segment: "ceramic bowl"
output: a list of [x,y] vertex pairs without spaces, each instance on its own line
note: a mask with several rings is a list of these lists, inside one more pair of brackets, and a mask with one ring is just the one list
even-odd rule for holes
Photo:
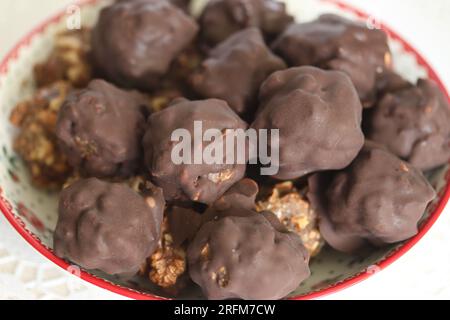
[[[19,42],[0,63],[0,163],[0,209],[19,234],[24,238],[38,251],[57,265],[95,285],[131,298],[142,299],[160,299],[164,296],[145,281],[137,279],[125,281],[107,276],[101,273],[90,273],[54,255],[52,248],[52,235],[57,219],[57,194],[49,193],[35,188],[31,185],[26,169],[12,149],[12,141],[16,131],[8,122],[9,113],[16,103],[30,96],[34,89],[32,70],[34,64],[45,59],[52,47],[52,42],[55,34],[66,27],[66,12],[61,12],[35,28]],[[428,207],[420,224],[419,233],[409,240],[379,249],[374,249],[362,256],[350,256],[325,248],[311,263],[311,277],[299,286],[289,297],[293,299],[311,299],[338,291],[361,281],[391,264],[416,244],[431,227],[443,210],[450,195],[450,173],[447,165],[430,172],[427,177],[438,192],[438,196]],[[413,82],[420,77],[427,77],[435,80],[445,93],[444,86],[431,67],[423,57],[394,31],[370,16],[338,1],[303,0],[289,2],[289,11],[300,21],[308,21],[323,13],[336,13],[354,19],[360,19],[371,27],[382,27],[389,35],[395,70]],[[94,25],[100,6],[106,5],[103,0],[89,0],[80,3],[82,24],[86,26]],[[194,290],[185,298],[202,298],[201,293]]]

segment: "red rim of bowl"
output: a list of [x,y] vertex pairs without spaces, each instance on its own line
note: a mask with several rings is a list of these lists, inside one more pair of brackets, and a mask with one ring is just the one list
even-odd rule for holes
[[[302,300],[313,299],[337,292],[360,282],[368,278],[377,271],[382,270],[398,259],[411,249],[428,231],[436,221],[443,211],[450,196],[450,169],[445,176],[446,186],[441,191],[439,195],[439,200],[434,206],[433,212],[429,216],[421,225],[418,234],[408,240],[400,247],[395,250],[378,262],[368,270],[364,270],[357,274],[322,289],[290,298],[294,300]],[[13,214],[12,207],[8,201],[2,197],[0,187],[0,210],[9,222],[26,241],[44,256],[65,270],[71,270],[71,264],[55,255],[51,249],[43,244],[36,235],[27,230],[21,219]],[[97,286],[115,293],[134,299],[161,300],[165,298],[124,287],[92,275],[85,271],[81,271],[79,275],[80,278]],[[57,22],[64,17],[66,11],[61,11],[36,27],[18,42],[0,63],[0,76],[7,73],[9,62],[19,57],[20,49],[28,45],[35,35],[43,32],[49,25]],[[401,43],[405,51],[411,53],[416,59],[418,64],[425,68],[430,79],[435,80],[450,102],[450,96],[443,83],[431,66],[417,50],[390,28],[381,22],[380,27],[393,39]],[[343,10],[353,14],[362,19],[367,19],[369,15],[357,9],[338,0],[321,0],[321,1],[332,4]],[[81,6],[95,3],[99,0],[83,0],[76,3]]]

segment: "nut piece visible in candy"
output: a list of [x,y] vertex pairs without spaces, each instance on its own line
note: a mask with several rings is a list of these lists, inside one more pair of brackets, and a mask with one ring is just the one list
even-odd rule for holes
[[163,288],[168,288],[176,285],[178,278],[186,271],[186,251],[181,247],[175,247],[173,243],[173,239],[168,229],[167,220],[165,217],[163,225],[163,233],[160,246],[156,250],[149,259],[150,270],[149,277],[152,282]]
[[161,227],[163,216],[164,200],[160,189],[154,188],[155,193],[147,195],[152,197],[156,205],[150,208],[144,199],[124,183],[112,183],[99,180],[95,178],[78,180],[62,191],[58,210],[59,216],[54,235],[54,245],[55,253],[60,257],[69,259],[87,269],[98,269],[110,274],[130,274],[139,270],[141,264],[157,247],[161,234]]
[[218,213],[217,219],[206,222],[200,229],[195,238],[188,247],[187,256],[191,278],[200,286],[208,299],[227,299],[231,298],[252,299],[281,299],[299,286],[310,274],[308,265],[309,255],[298,235],[287,231],[272,213],[268,212],[260,213],[243,208],[233,207],[231,209]]
[[312,208],[304,195],[299,192],[294,186],[292,182],[288,181],[277,184],[273,187],[271,195],[267,199],[261,200],[256,203],[256,209],[258,212],[265,211],[269,211],[275,214],[281,222],[285,225],[287,229],[298,234],[302,240],[304,245],[312,257],[318,254],[324,243],[318,228],[318,218],[316,213]]
[[151,256],[147,258],[145,262],[141,267],[140,274],[148,278],[151,282],[164,289],[165,292],[175,296],[186,287],[187,283],[186,268],[186,251],[184,246],[175,245],[169,226],[167,216],[165,216],[162,225],[162,236],[157,249]]
[[81,88],[87,84],[91,79],[92,74],[90,62],[88,57],[90,49],[90,30],[83,28],[78,30],[68,30],[57,34],[55,38],[54,48],[46,61],[38,64],[34,67],[34,74],[36,82],[39,87],[45,86],[60,80],[65,80],[75,87]]
[[36,186],[48,188],[59,188],[64,182],[70,173],[71,169],[64,154],[59,150],[55,130],[57,115],[62,104],[71,87],[67,82],[59,81],[50,86],[39,89],[31,99],[20,103],[13,109],[10,115],[10,122],[21,130],[15,138],[13,146],[15,151],[21,156],[30,172],[32,181]]

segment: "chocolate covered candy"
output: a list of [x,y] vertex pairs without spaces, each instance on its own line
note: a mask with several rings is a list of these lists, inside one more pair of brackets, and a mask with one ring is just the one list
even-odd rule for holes
[[250,27],[259,27],[267,39],[271,39],[283,31],[293,20],[292,16],[286,13],[286,7],[284,3],[274,0],[213,0],[209,1],[200,18],[201,32],[201,36],[204,42],[213,46],[221,42],[234,33],[240,30]]
[[256,118],[251,127],[255,129],[279,129],[279,171],[274,177],[281,179],[294,179],[315,171],[345,168],[354,159],[364,143],[364,139],[361,127],[361,119],[362,107],[355,89],[348,76],[341,72],[323,70],[313,67],[298,67],[276,72],[264,82],[260,90],[260,104]]
[[387,41],[387,36],[382,30],[370,29],[363,25],[332,14],[326,14],[311,22],[298,24],[291,24],[279,37],[273,44],[274,51],[286,60],[289,66],[315,65],[322,68],[342,71],[350,76],[365,107],[372,106],[376,97],[376,80],[378,74],[391,65],[391,56]]
[[134,0],[132,1],[120,1],[102,10],[97,24],[93,29],[92,38],[92,52],[95,64],[106,77],[112,81],[123,86],[148,89],[156,86],[161,78],[168,70],[172,61],[192,40],[198,31],[198,27],[193,19],[187,15],[183,11],[166,0]]
[[220,218],[204,224],[188,248],[187,256],[190,276],[202,289],[208,299],[230,299],[234,298],[247,299],[281,299],[297,288],[301,282],[307,278],[310,273],[308,265],[309,256],[300,239],[296,234],[286,231],[273,214],[268,212],[260,214],[244,208],[234,208],[222,213]]
[[208,98],[218,98],[227,101],[232,109],[241,115],[250,113],[254,111],[259,88],[262,82],[273,72],[282,69],[286,67],[285,63],[279,58],[271,53],[265,44],[260,30],[256,28],[249,28],[231,35],[228,39],[221,43],[210,52],[208,58],[203,62],[198,71],[192,75],[190,81],[194,90],[203,97]]
[[424,170],[432,169],[447,162],[450,158],[450,107],[446,98],[437,85],[432,80],[420,79],[416,86],[411,86],[386,94],[373,110],[372,114],[368,120],[369,138],[382,144],[399,157],[409,162],[418,168]]
[[124,91],[102,80],[92,80],[86,89],[69,94],[59,113],[56,131],[61,147],[71,165],[81,170],[84,175],[102,177],[129,176],[135,172],[141,159],[141,141],[145,128],[145,101],[140,93]]
[[[189,101],[185,99],[177,99],[170,106],[150,116],[148,122],[148,128],[144,137],[143,144],[145,155],[145,162],[153,181],[164,190],[164,194],[167,200],[190,200],[208,204],[212,203],[237,181],[243,177],[246,168],[245,163],[239,163],[235,161],[231,164],[226,164],[225,158],[226,154],[226,137],[218,148],[223,148],[223,158],[208,164],[208,160],[203,157],[205,149],[212,143],[203,141],[203,133],[210,129],[225,133],[226,129],[247,129],[247,124],[238,117],[225,101],[214,99],[195,101]],[[186,139],[179,137],[172,142],[171,136],[176,129],[181,133],[189,135]],[[188,146],[190,150],[183,149],[183,145]],[[198,125],[197,133],[194,131],[196,124]],[[173,155],[177,158],[175,161]]]
[[310,191],[308,196],[320,218],[320,231],[326,242],[334,248],[341,251],[352,253],[360,249],[369,243],[376,245],[381,245],[403,241],[418,233],[417,225],[427,205],[435,196],[435,192],[419,170],[395,156],[382,146],[372,142],[367,141],[356,159],[344,170],[332,172],[314,174],[309,180]]
[[136,272],[144,260],[156,249],[159,240],[164,207],[164,199],[160,188],[152,187],[144,199],[125,184],[104,182],[95,178],[78,180],[62,191],[59,204],[59,217],[54,236],[54,246],[55,252],[59,257],[66,258],[87,269],[98,269],[110,274],[130,274]]

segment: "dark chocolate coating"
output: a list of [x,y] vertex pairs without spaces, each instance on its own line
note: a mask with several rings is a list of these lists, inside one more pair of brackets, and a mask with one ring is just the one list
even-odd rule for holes
[[232,208],[251,210],[255,210],[256,206],[255,201],[259,191],[258,185],[253,179],[245,178],[236,183],[212,204],[202,215],[202,224],[212,220],[216,220],[228,212],[234,212]]
[[316,174],[309,178],[309,198],[320,219],[319,227],[322,235],[327,243],[336,249],[345,252],[353,253],[369,243],[380,245],[402,241],[414,236],[418,232],[417,225],[427,205],[435,196],[435,192],[420,171],[413,166],[401,160],[382,146],[372,142],[367,141],[358,156],[350,166],[340,171]]
[[69,94],[59,113],[56,129],[56,133],[62,149],[71,165],[81,170],[85,175],[99,177],[130,176],[135,172],[141,160],[142,150],[140,143],[145,129],[145,111],[144,100],[141,94],[122,90],[102,80],[92,80],[87,88]]
[[203,41],[212,46],[216,45],[224,40],[234,33],[249,27],[256,27],[260,28],[265,37],[270,40],[282,32],[289,24],[293,22],[293,17],[286,13],[286,7],[284,3],[274,0],[210,0],[200,17],[201,33],[201,37]]
[[189,12],[189,8],[191,1],[192,0],[169,0],[170,2],[180,8],[184,11],[188,13]]
[[110,274],[129,274],[137,271],[142,263],[156,248],[160,237],[164,206],[164,200],[161,189],[153,188],[153,193],[147,195],[145,200],[125,184],[104,182],[96,178],[80,179],[62,191],[59,203],[59,217],[54,236],[54,251],[59,257],[66,258],[87,269],[97,269]]
[[313,65],[328,69],[343,71],[350,76],[365,107],[372,106],[376,95],[376,81],[377,75],[390,65],[390,52],[387,42],[387,36],[382,30],[370,29],[363,25],[332,14],[326,14],[311,22],[298,24],[291,24],[279,37],[273,44],[272,48],[275,52],[285,59],[289,66]]
[[244,208],[250,210],[255,210],[255,200],[259,190],[258,184],[253,180],[248,178],[244,178],[233,185],[226,193],[214,202],[213,207],[216,210],[223,211],[228,209],[232,207],[237,207]]
[[392,70],[387,69],[378,75],[376,83],[377,98],[380,99],[387,93],[391,93],[405,89],[410,88],[414,85],[409,82],[409,81],[405,79],[400,75]]
[[125,87],[134,87],[146,89],[150,89],[158,85],[160,79],[168,70],[172,61],[184,48],[188,46],[198,31],[198,27],[195,21],[176,6],[165,0],[134,0],[132,1],[119,1],[105,8],[101,11],[99,19],[92,33],[92,53],[95,64],[106,77],[112,81]]
[[273,214],[268,212],[260,214],[250,210],[241,208],[233,208],[223,214],[220,219],[208,222],[202,226],[195,238],[188,248],[187,255],[190,276],[202,289],[208,299],[230,299],[234,298],[247,299],[281,299],[297,288],[310,274],[308,265],[309,255],[297,234],[287,231]]
[[173,243],[174,247],[179,247],[184,244],[189,243],[194,237],[200,227],[202,223],[202,215],[190,208],[186,208],[174,206],[168,210],[167,215],[169,226],[170,233],[173,238]]
[[260,104],[256,118],[251,127],[257,129],[279,129],[280,168],[275,177],[281,179],[294,179],[315,171],[345,168],[356,156],[364,143],[364,139],[361,127],[361,119],[362,107],[355,89],[348,76],[341,72],[323,70],[313,67],[297,67],[274,73],[264,82],[260,90]]
[[[194,164],[194,150],[197,149],[203,152],[207,146],[206,142],[195,144],[194,137],[194,121],[202,121],[203,130],[202,134],[208,129],[222,130],[227,129],[239,129],[246,130],[247,125],[228,105],[225,101],[214,99],[191,101],[184,99],[178,99],[165,109],[150,116],[148,122],[148,127],[143,140],[143,144],[145,156],[145,162],[154,182],[163,189],[166,200],[191,200],[203,203],[210,204],[223,194],[226,190],[245,175],[246,164],[238,164],[222,164],[208,164],[203,161],[199,164]],[[175,164],[172,160],[172,150],[180,142],[171,142],[172,132],[176,129],[185,129],[190,133],[192,147],[191,164]]]
[[210,52],[208,58],[203,62],[198,71],[191,76],[190,81],[194,90],[204,98],[217,98],[227,101],[232,109],[241,115],[254,111],[257,98],[258,91],[261,84],[269,75],[275,71],[287,68],[285,63],[271,52],[266,46],[260,30],[256,28],[249,28],[234,34],[221,43]]
[[450,107],[446,98],[437,85],[431,80],[420,79],[416,86],[386,94],[382,100],[373,108],[373,112],[369,120],[369,138],[384,145],[393,153],[422,170],[429,170],[446,163],[450,158]]

